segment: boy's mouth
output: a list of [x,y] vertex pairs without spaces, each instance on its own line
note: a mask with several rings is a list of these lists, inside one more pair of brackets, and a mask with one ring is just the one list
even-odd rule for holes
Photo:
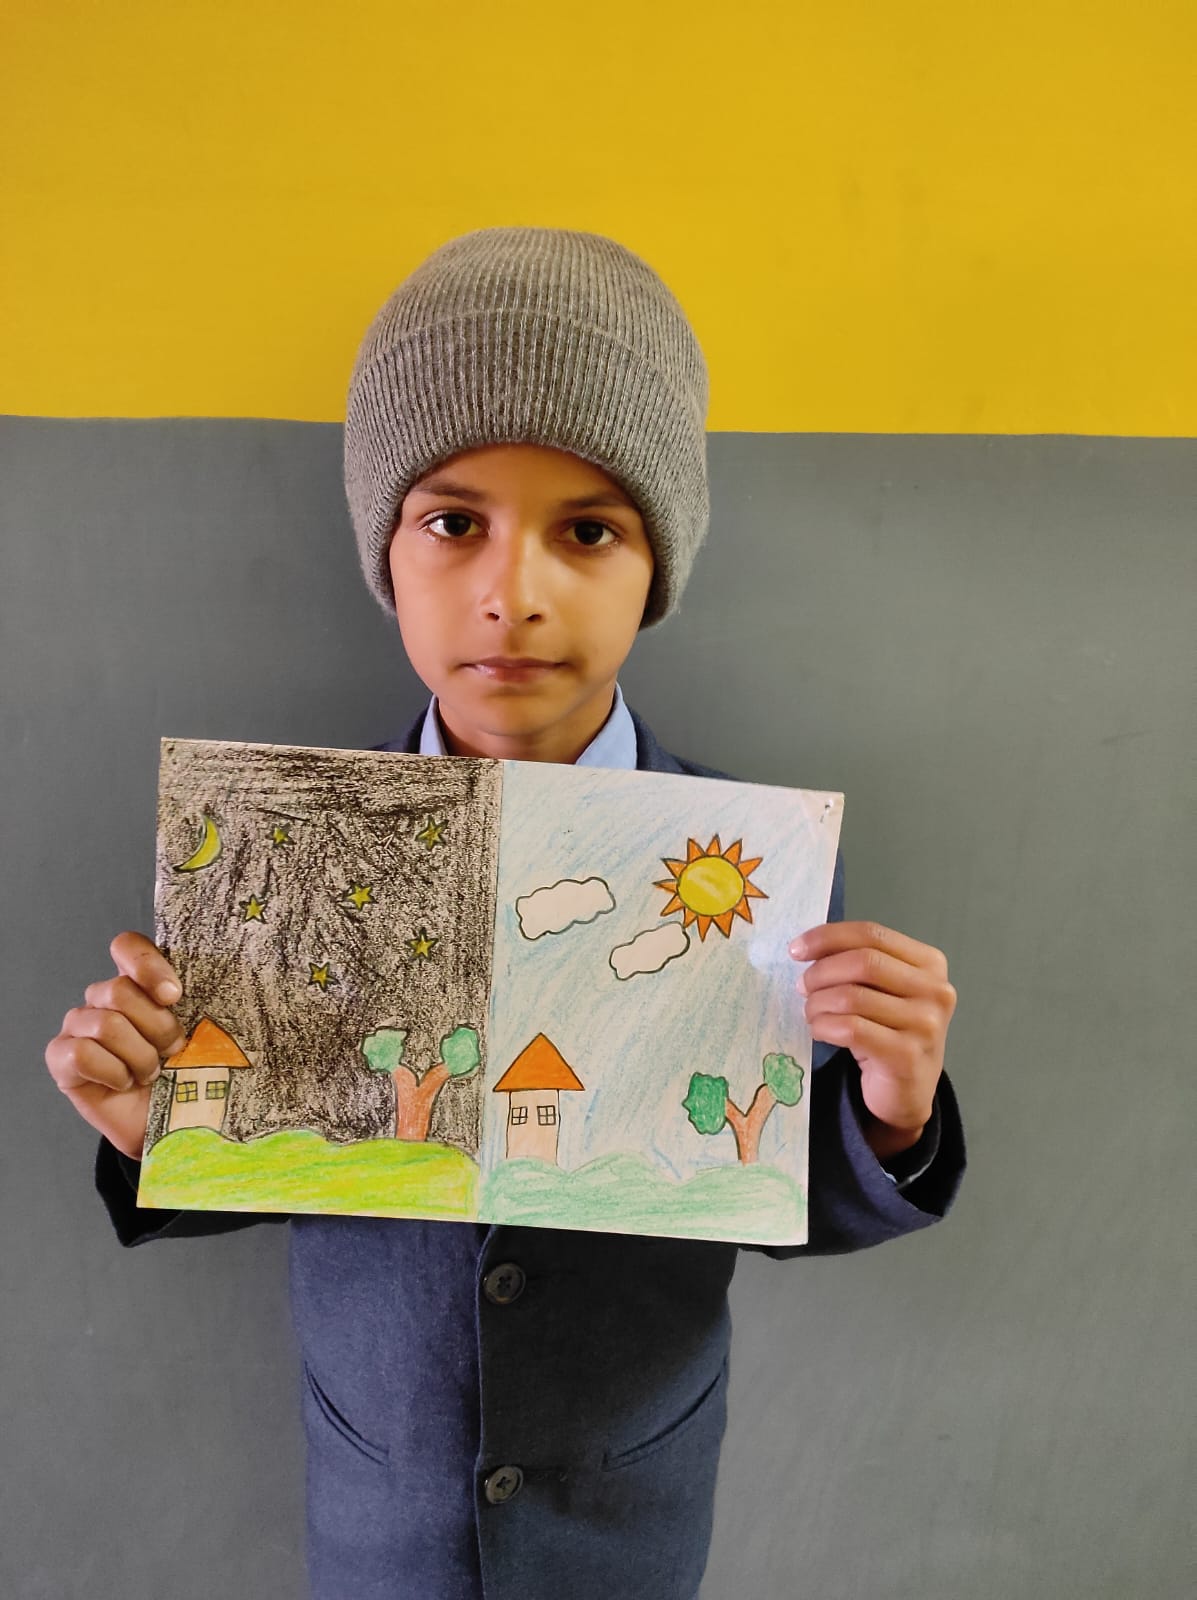
[[493,656],[468,663],[469,667],[483,676],[497,682],[514,682],[527,681],[556,670],[562,663],[534,657]]

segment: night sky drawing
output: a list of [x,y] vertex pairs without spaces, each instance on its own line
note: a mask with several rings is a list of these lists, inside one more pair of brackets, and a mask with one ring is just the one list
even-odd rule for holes
[[[456,1029],[474,1029],[485,1062],[502,764],[486,760],[430,760],[387,753],[183,740],[161,741],[154,935],[180,975],[185,995],[174,1010],[186,1034],[206,1017],[233,1038],[252,1064],[231,1074],[223,1130],[241,1141],[285,1129],[310,1128],[340,1142],[386,1135],[395,1127],[395,1094],[387,1075],[370,1069],[361,1046],[376,1029],[405,1029],[404,1061],[418,1077],[437,1061],[442,1041]],[[429,1137],[477,1156],[483,1074],[475,1072],[447,1081],[435,1101]],[[162,1136],[170,1113],[172,1073],[155,1084],[146,1149]]]

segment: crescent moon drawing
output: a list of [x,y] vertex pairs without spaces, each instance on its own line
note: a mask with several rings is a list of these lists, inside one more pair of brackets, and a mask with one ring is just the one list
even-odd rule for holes
[[204,831],[201,841],[192,855],[182,863],[175,865],[174,870],[182,872],[199,870],[211,864],[220,855],[222,844],[215,820],[210,815],[204,814]]

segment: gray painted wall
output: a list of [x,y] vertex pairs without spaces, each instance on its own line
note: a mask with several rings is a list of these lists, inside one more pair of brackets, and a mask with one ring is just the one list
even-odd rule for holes
[[[1175,1599],[1194,1591],[1183,1516],[1194,1486],[1184,1353],[1192,1348],[1193,1108],[1192,772],[1195,443],[1186,441],[713,435],[713,533],[679,617],[639,643],[623,683],[671,748],[756,780],[844,790],[848,915],[875,917],[947,950],[961,999],[948,1042],[973,1162],[957,1209],[941,1228],[859,1256],[785,1265],[746,1256],[736,1279],[731,1414],[705,1600]],[[107,941],[124,926],[150,931],[157,743],[161,734],[354,746],[397,732],[422,699],[396,635],[362,585],[339,489],[339,431],[332,427],[212,420],[58,422],[10,418],[0,423],[3,950],[7,1135],[3,1168],[0,1593],[15,1600],[205,1600],[214,1593],[287,1600],[302,1594],[302,1448],[281,1231],[121,1250],[92,1187],[93,1133],[57,1095],[42,1050],[88,982],[110,973]]]

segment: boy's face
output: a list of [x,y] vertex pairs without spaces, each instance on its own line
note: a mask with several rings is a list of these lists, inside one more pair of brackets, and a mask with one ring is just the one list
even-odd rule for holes
[[653,573],[652,551],[640,513],[627,493],[600,468],[564,450],[526,444],[503,444],[465,451],[431,469],[405,496],[391,541],[389,562],[403,644],[417,674],[435,695],[454,752],[571,762],[587,745],[610,711],[616,677],[638,633]]

